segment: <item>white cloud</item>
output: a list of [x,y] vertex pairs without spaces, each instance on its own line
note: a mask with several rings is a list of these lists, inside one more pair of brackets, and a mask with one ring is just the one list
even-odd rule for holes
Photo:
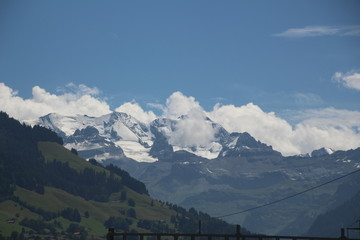
[[342,110],[331,108],[326,108],[318,110],[307,110],[298,113],[298,119],[302,120],[297,124],[295,129],[296,139],[294,139],[294,143],[302,147],[302,150],[310,150],[322,147],[329,147],[338,150],[345,150],[360,147],[360,112],[356,111]]
[[96,87],[91,88],[83,84],[81,84],[77,85],[71,82],[67,84],[66,85],[64,88],[60,87],[57,90],[57,92],[64,94],[65,93],[71,93],[76,96],[88,95],[92,95],[95,96],[100,94],[100,90]]
[[[180,147],[210,147],[215,138],[215,131],[207,117],[220,124],[229,132],[247,132],[257,139],[271,146],[285,155],[291,155],[310,152],[321,147],[328,147],[338,150],[345,150],[360,147],[360,112],[330,108],[291,112],[292,120],[296,122],[292,124],[272,112],[265,112],[258,106],[252,103],[241,106],[216,104],[211,112],[206,112],[194,98],[186,96],[180,92],[175,92],[166,100],[166,104],[154,106],[163,111],[163,116],[178,120],[174,131],[170,137],[169,142]],[[108,104],[94,96],[100,93],[97,88],[89,88],[84,85],[68,85],[67,88],[73,89],[69,92],[63,92],[58,95],[52,94],[36,85],[32,91],[32,98],[26,99],[19,97],[17,92],[0,82],[0,110],[19,120],[31,120],[52,112],[64,115],[86,114],[92,116],[100,116],[111,112]],[[146,111],[134,101],[125,103],[118,107],[116,111],[126,112],[144,123],[149,123],[157,117],[152,111]],[[334,78],[349,81],[354,88],[354,79],[358,79],[357,73],[345,74],[337,73]],[[317,97],[310,94],[300,94],[296,96],[303,101],[319,101]]]
[[360,26],[356,25],[352,25],[354,26],[308,26],[301,28],[291,28],[277,34],[274,34],[274,36],[283,37],[306,37],[327,36],[331,35],[346,36],[360,36]]
[[182,147],[208,147],[215,139],[215,129],[212,128],[212,123],[206,120],[206,116],[204,112],[199,109],[195,108],[187,113],[186,117],[180,119],[175,126],[175,130],[170,137],[169,142],[171,144]]
[[115,111],[120,112],[124,112],[134,117],[140,121],[146,124],[150,124],[151,122],[152,121],[156,119],[158,117],[151,111],[144,111],[138,103],[134,101],[130,102],[128,102],[123,104],[117,108],[116,107]]
[[[71,86],[75,87],[75,92],[81,95],[98,95],[100,92],[98,88],[96,87],[91,88],[86,86],[87,85],[82,84],[78,85],[78,87],[76,85],[72,83]],[[80,90],[78,92],[77,88],[78,89]]]
[[353,128],[360,127],[360,112],[358,111],[342,110],[333,108],[332,106],[327,108],[319,109],[312,109],[300,111],[296,111],[292,112],[293,118],[295,120],[299,123],[301,123],[313,126],[320,127],[324,126],[331,127],[338,127],[342,128],[346,127]]
[[174,92],[166,101],[166,105],[164,108],[164,116],[169,118],[176,119],[181,116],[189,114],[189,112],[195,109],[202,112],[202,108],[201,108],[199,103],[196,101],[194,97],[188,97],[184,95],[180,92]]
[[342,72],[336,72],[333,76],[333,80],[340,83],[344,85],[345,87],[350,88],[357,90],[360,90],[360,73],[354,72],[340,73]]
[[32,92],[32,98],[28,99],[24,99],[16,95],[19,94],[7,86],[3,83],[0,83],[0,110],[6,112],[11,116],[21,121],[35,119],[46,114],[54,112],[64,115],[74,115],[78,114],[94,116],[100,116],[109,113],[110,111],[109,105],[105,102],[93,96],[96,90],[88,88],[84,85],[79,85],[79,91],[74,93],[66,93],[59,95],[52,94],[37,86],[33,87]]
[[263,112],[258,106],[251,103],[244,106],[238,107],[231,105],[221,106],[217,105],[211,113],[209,113],[213,120],[223,125],[229,131],[248,132],[257,139],[271,146],[276,150],[281,152],[285,155],[291,155],[310,152],[315,149],[323,147],[329,147],[338,150],[345,150],[360,147],[360,112],[344,110],[339,110],[332,108],[327,108],[320,110],[310,110],[296,113],[298,122],[296,125],[292,126],[285,120],[272,113]]
[[286,155],[296,153],[294,154],[300,153],[299,147],[293,144],[290,140],[295,136],[291,125],[286,121],[276,116],[274,112],[267,113],[261,110],[261,108],[250,102],[249,104],[239,107],[232,105],[216,105],[211,113],[209,113],[210,118],[221,125],[230,132],[247,132],[257,139],[269,145],[274,146],[272,147]]
[[177,121],[176,122],[175,131],[173,131],[169,139],[170,144],[185,148],[188,147],[210,147],[211,143],[215,140],[215,131],[212,127],[211,122],[208,121],[205,112],[198,102],[196,101],[194,97],[189,96],[189,97],[180,92],[174,92],[166,101],[165,105],[153,104],[149,105],[163,111],[163,117],[169,118]]
[[278,34],[275,34],[275,36],[288,37],[306,37],[315,36],[330,35],[334,35],[338,33],[339,31],[339,29],[334,27],[326,26],[306,26],[308,27],[300,28],[292,28],[288,29],[285,31]]

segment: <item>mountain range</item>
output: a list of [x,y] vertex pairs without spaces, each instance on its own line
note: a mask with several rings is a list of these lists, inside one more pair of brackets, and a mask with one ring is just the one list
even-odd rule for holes
[[[325,147],[303,155],[285,157],[271,147],[255,139],[248,133],[229,133],[221,125],[206,117],[207,130],[214,133],[215,138],[209,140],[201,138],[204,134],[200,129],[192,129],[193,139],[185,139],[180,126],[187,123],[187,116],[182,116],[177,119],[159,118],[148,124],[143,123],[126,113],[114,112],[100,117],[80,116],[62,116],[58,114],[48,114],[33,122],[52,130],[62,137],[66,148],[75,149],[81,157],[98,161],[105,165],[113,164],[127,171],[134,177],[146,185],[151,196],[164,201],[173,203],[189,208],[193,207],[216,217],[220,217],[232,223],[240,224],[253,231],[266,234],[288,234],[297,235],[306,233],[312,226],[318,216],[338,207],[356,195],[359,191],[360,177],[356,174],[284,201],[279,200],[326,182],[360,168],[360,148],[346,151],[334,151]],[[277,201],[266,207],[256,207]],[[257,208],[251,211],[246,210]],[[243,212],[238,214],[231,213]]]

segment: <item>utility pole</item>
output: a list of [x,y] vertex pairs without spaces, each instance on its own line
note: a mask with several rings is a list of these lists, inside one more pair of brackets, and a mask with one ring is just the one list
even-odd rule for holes
[[240,240],[241,228],[239,224],[237,225],[236,226],[236,240]]
[[106,239],[109,240],[114,240],[115,230],[114,228],[108,228],[108,232],[106,236]]
[[346,239],[345,234],[345,229],[343,228],[341,228],[340,240],[345,240]]

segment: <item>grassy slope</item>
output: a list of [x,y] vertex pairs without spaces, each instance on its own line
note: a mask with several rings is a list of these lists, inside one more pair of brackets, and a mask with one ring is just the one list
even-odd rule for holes
[[[63,162],[68,162],[70,167],[76,170],[80,171],[86,168],[91,168],[95,170],[100,172],[104,171],[104,169],[100,167],[92,165],[83,159],[77,156],[67,149],[60,145],[56,143],[52,142],[39,142],[38,145],[39,149],[44,157],[46,161],[50,162],[55,160]],[[108,176],[109,175],[109,171],[106,171]]]
[[[103,203],[103,202],[88,201],[80,197],[72,195],[61,190],[49,187],[45,187],[45,194],[41,195],[31,191],[17,187],[15,195],[33,206],[42,208],[42,209],[53,212],[57,212],[69,207],[78,209],[82,216],[82,220],[80,224],[88,228],[93,234],[100,236],[106,232],[106,230],[103,224],[110,216],[122,216],[120,212],[124,210],[126,211],[130,208],[126,202],[111,201]],[[134,198],[136,205],[137,219],[164,220],[169,220],[173,212],[166,208],[163,208],[158,202],[154,201],[154,206],[151,206],[152,199],[146,195],[142,195],[132,192],[131,194],[128,189],[128,198]],[[90,218],[85,218],[84,215],[87,210],[90,214]]]
[[[115,193],[110,197],[110,201],[105,203],[104,202],[88,201],[80,197],[68,193],[62,190],[50,187],[45,187],[45,192],[43,195],[18,187],[16,187],[15,195],[32,206],[40,208],[47,211],[58,212],[67,208],[74,208],[78,209],[82,217],[80,225],[88,229],[90,236],[94,235],[102,238],[106,234],[106,230],[103,224],[110,216],[125,217],[122,213],[126,212],[129,208],[127,201],[123,202],[117,201],[121,193]],[[137,215],[137,219],[132,219],[134,223],[132,227],[142,232],[142,229],[137,229],[136,224],[139,219],[158,220],[164,220],[170,223],[170,217],[176,213],[164,206],[164,207],[157,201],[152,199],[148,196],[143,194],[139,194],[125,187],[127,194],[127,198],[135,200],[135,210]],[[48,142],[41,142],[38,147],[47,161],[53,161],[54,159],[64,162],[69,162],[69,166],[79,171],[87,167],[91,167],[97,171],[105,171],[108,176],[110,172],[98,166],[92,165],[83,159],[75,155],[60,145]],[[13,230],[20,231],[22,227],[18,223],[25,217],[36,219],[41,217],[23,208],[13,201],[5,201],[0,204],[0,228],[3,235],[8,236]],[[55,219],[61,222],[64,230],[68,227],[71,221],[61,218]],[[16,218],[16,224],[6,223],[6,219]],[[90,218],[84,218],[85,211],[89,212]]]
[[[66,149],[62,146],[58,144],[50,142],[40,142],[39,147],[46,161],[52,161],[55,159],[62,162],[69,162],[69,166],[79,171],[83,170],[85,168],[92,168],[96,171],[105,171],[108,176],[111,175],[109,171],[100,167],[92,165],[83,159],[75,155]],[[149,207],[152,201],[152,199],[148,196],[143,194],[139,194],[130,189],[126,189],[128,198],[133,198],[136,202],[136,206],[140,208],[138,214],[139,218],[144,219],[160,219],[160,217],[165,220],[171,217],[169,216],[164,216],[158,213],[166,213],[166,215],[169,215],[168,209],[163,209],[157,201],[154,201],[154,207],[157,208],[156,211],[152,211]],[[113,204],[119,198],[120,194],[115,192],[111,198]]]
[[[28,210],[23,208],[18,204],[12,201],[5,201],[0,203],[0,233],[5,236],[9,236],[13,230],[14,231],[20,232],[22,228],[22,226],[18,225],[17,222],[22,220],[22,219],[26,217],[31,218],[37,218],[38,216],[39,215],[33,213]],[[5,221],[9,219],[13,219],[13,218],[17,219],[16,223],[14,224],[8,223]]]

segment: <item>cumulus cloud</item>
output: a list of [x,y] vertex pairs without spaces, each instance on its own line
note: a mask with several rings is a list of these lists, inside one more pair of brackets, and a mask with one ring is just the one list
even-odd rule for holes
[[274,34],[274,36],[281,37],[291,37],[295,38],[300,37],[306,37],[327,36],[331,35],[346,36],[360,36],[360,27],[359,25],[356,25],[352,26],[308,26],[300,28],[291,28],[277,34]]
[[[257,139],[271,146],[284,155],[291,155],[310,152],[321,147],[328,147],[338,150],[345,150],[360,147],[360,111],[341,110],[333,108],[315,109],[303,111],[293,111],[287,119],[292,120],[292,124],[272,112],[266,112],[252,102],[242,106],[216,104],[212,110],[208,112],[204,110],[194,97],[185,95],[180,92],[175,92],[167,99],[165,104],[152,106],[162,110],[162,116],[157,116],[151,111],[146,111],[135,101],[125,103],[114,110],[128,113],[141,121],[148,124],[157,117],[164,117],[176,120],[175,128],[169,136],[169,143],[179,147],[209,147],[215,140],[216,132],[208,118],[220,124],[229,132],[247,132]],[[111,112],[108,104],[97,97],[100,91],[96,88],[90,88],[84,85],[69,84],[59,95],[50,93],[38,86],[32,88],[32,98],[24,99],[18,96],[18,92],[5,85],[4,83],[0,83],[0,110],[6,112],[11,116],[22,121],[35,119],[39,117],[53,112],[64,115],[86,114],[92,116],[100,116]],[[350,73],[346,74],[338,73],[333,76],[335,80],[347,81],[352,87],[357,86],[358,73]],[[302,101],[320,101],[316,95],[300,94],[295,96]]]
[[205,112],[198,102],[191,96],[186,96],[180,92],[175,92],[167,98],[165,105],[155,104],[148,104],[148,106],[161,110],[163,114],[162,117],[169,118],[173,120],[176,120],[175,129],[169,137],[169,143],[177,146],[186,148],[189,147],[205,147],[211,144],[215,139],[215,132],[210,121],[208,120]]
[[360,73],[354,72],[340,73],[342,72],[337,72],[333,75],[332,79],[335,81],[340,83],[346,87],[349,88],[357,90],[360,90]]
[[211,122],[207,120],[205,113],[199,109],[195,108],[188,112],[186,116],[182,117],[177,123],[175,127],[175,130],[170,137],[169,142],[171,144],[182,147],[206,147],[210,145],[215,139],[215,130],[212,126]]
[[95,97],[95,89],[88,88],[84,85],[79,85],[78,87],[79,91],[71,93],[64,93],[60,95],[51,94],[38,86],[33,87],[32,92],[32,98],[28,99],[24,99],[18,96],[18,93],[3,83],[0,83],[0,110],[6,112],[11,116],[21,121],[35,119],[46,114],[55,112],[64,115],[75,115],[77,114],[95,116],[100,116],[109,113],[110,111],[109,105],[105,102]]
[[208,113],[211,119],[223,126],[228,132],[247,132],[257,139],[272,146],[277,150],[287,155],[293,153],[300,153],[299,147],[293,144],[291,140],[294,138],[294,133],[291,125],[286,121],[278,117],[272,112],[266,113],[258,106],[252,103],[243,106],[237,107],[233,105],[216,105],[213,110],[214,111]]
[[[317,127],[310,124],[302,124],[297,125],[294,132],[295,134],[295,138],[291,140],[293,144],[299,146],[299,153],[306,153],[310,152],[315,149],[318,149],[322,147],[329,147],[335,150],[346,150],[359,147],[360,137],[354,130],[348,127],[342,127],[344,128],[327,126]],[[292,155],[290,151],[288,155]]]
[[151,122],[152,121],[156,119],[158,117],[151,111],[144,111],[143,109],[137,102],[133,101],[131,102],[127,102],[115,109],[115,111],[120,112],[124,112],[134,117],[140,121],[146,124],[150,124]]
[[325,109],[300,111],[294,114],[298,121],[294,130],[296,138],[293,141],[295,145],[299,145],[302,152],[307,152],[322,147],[330,147],[336,150],[345,150],[360,147],[360,112],[357,111],[343,110],[332,108],[323,108]]
[[183,94],[180,92],[174,92],[166,101],[166,105],[163,109],[163,112],[164,116],[173,119],[175,119],[183,115],[186,115],[190,113],[190,111],[196,110],[199,111],[203,111],[200,105],[195,99],[194,97],[188,97]]
[[315,149],[323,147],[329,147],[338,150],[345,150],[360,147],[360,112],[344,110],[339,110],[332,108],[328,108],[320,110],[310,110],[298,112],[293,112],[296,116],[298,123],[293,126],[289,124],[286,120],[276,116],[274,112],[267,113],[261,110],[261,108],[251,103],[244,106],[238,107],[231,105],[221,106],[217,105],[212,112],[209,113],[214,120],[222,125],[229,131],[248,132],[257,139],[272,146],[276,150],[285,155],[291,155],[310,152]]

